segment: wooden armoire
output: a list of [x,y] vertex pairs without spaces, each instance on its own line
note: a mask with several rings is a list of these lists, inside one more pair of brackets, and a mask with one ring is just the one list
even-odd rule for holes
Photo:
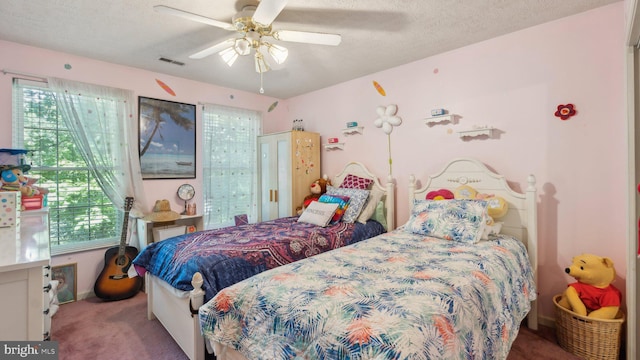
[[258,212],[258,221],[265,221],[277,218],[296,215],[296,208],[302,205],[305,196],[309,195],[311,183],[321,177],[320,166],[320,137],[318,133],[302,131],[289,131],[280,133],[267,134],[258,137],[258,199],[260,200]]

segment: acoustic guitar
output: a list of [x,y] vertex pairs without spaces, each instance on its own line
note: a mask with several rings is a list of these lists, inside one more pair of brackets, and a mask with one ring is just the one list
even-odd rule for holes
[[133,277],[129,277],[127,273],[134,259],[138,254],[137,248],[126,245],[129,213],[133,204],[133,197],[126,197],[125,202],[125,210],[122,233],[119,246],[115,246],[106,250],[104,267],[97,279],[94,286],[94,293],[101,299],[110,301],[126,299],[132,297],[140,291],[142,284],[142,278],[138,276]]

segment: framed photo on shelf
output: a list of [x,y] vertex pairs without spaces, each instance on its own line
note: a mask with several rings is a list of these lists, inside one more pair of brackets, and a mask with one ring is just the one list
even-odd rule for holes
[[73,302],[77,300],[77,263],[68,264],[52,267],[52,280],[58,280],[59,284],[57,288],[57,295],[59,304]]
[[138,96],[139,126],[139,153],[142,175],[143,179],[187,179],[196,177],[196,105]]

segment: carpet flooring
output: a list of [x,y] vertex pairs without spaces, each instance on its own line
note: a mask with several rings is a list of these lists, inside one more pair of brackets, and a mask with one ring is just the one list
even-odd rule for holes
[[[52,340],[59,342],[59,360],[98,360],[107,359],[136,360],[187,360],[186,356],[157,320],[148,321],[146,317],[146,294],[141,292],[132,298],[114,302],[104,302],[96,297],[62,305],[52,320]],[[556,343],[554,330],[543,327],[537,332],[522,327],[507,360],[538,360],[542,359],[571,360],[579,358],[561,349]]]

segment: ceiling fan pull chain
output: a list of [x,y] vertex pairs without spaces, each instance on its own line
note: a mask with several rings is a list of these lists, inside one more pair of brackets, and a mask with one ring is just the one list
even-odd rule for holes
[[260,94],[263,94],[264,93],[263,84],[263,72],[260,72],[260,91],[259,89]]

